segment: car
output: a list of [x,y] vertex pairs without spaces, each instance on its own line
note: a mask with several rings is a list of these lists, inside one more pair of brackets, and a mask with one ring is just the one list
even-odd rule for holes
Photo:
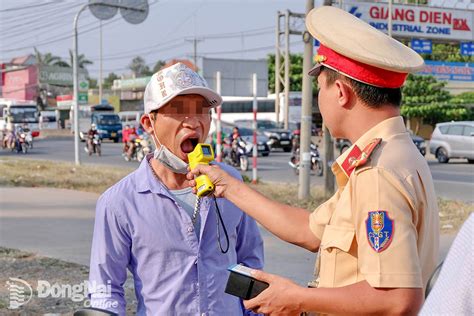
[[350,141],[346,139],[338,138],[335,143],[336,148],[339,149],[339,154],[340,154],[344,153],[347,149],[351,147],[351,145],[352,145]]
[[[280,128],[276,122],[269,120],[257,120],[257,128],[265,135],[269,138],[267,143],[271,150],[279,148],[286,152],[290,152],[292,148],[291,139],[291,131],[287,129]],[[253,120],[236,120],[235,124],[240,127],[252,128]]]
[[425,139],[410,132],[410,137],[411,135],[412,140],[418,149],[420,153],[424,156],[426,155],[426,144]]
[[441,163],[448,163],[451,158],[462,158],[467,159],[469,163],[474,163],[474,121],[458,121],[456,122],[446,122],[437,124],[431,136],[430,145],[430,151],[437,159]]
[[[257,150],[259,155],[265,156],[269,156],[270,152],[270,148],[268,144],[269,138],[262,133],[257,131]],[[243,127],[239,127],[239,132],[243,140],[248,143],[253,143],[253,130],[248,128]]]
[[[234,126],[239,128],[239,132],[241,136],[246,142],[253,143],[253,130],[249,128],[242,127],[238,127],[238,126],[232,123],[221,121],[222,140],[226,137],[231,137]],[[257,147],[258,155],[264,156],[268,156],[270,153],[270,148],[268,144],[269,138],[260,131],[257,134]],[[211,130],[208,141],[213,147],[215,152],[215,146],[217,137],[215,129],[215,126],[211,126]]]
[[[426,144],[425,140],[421,137],[414,134],[410,131],[409,131],[411,138],[413,142],[416,146],[421,154],[424,156],[426,155]],[[336,141],[335,145],[338,150],[339,148],[339,154],[343,153],[352,146],[352,143],[347,139],[338,138]]]

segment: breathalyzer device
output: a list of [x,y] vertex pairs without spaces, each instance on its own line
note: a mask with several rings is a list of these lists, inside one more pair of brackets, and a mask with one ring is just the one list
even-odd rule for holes
[[[195,178],[196,184],[196,202],[192,218],[193,226],[196,222],[200,211],[202,198],[211,195],[214,191],[215,187],[207,175],[203,174]],[[214,160],[214,154],[210,144],[199,143],[192,152],[188,154],[189,167],[192,171],[199,164],[207,165]],[[219,248],[222,253],[226,254],[230,246],[228,234],[215,197],[213,197],[215,206],[217,226],[217,239]],[[219,223],[222,223],[223,232],[224,232],[226,240],[226,248],[223,248],[221,244],[220,231]]]
[[[192,170],[199,164],[207,165],[214,160],[214,154],[212,148],[210,144],[199,143],[192,152],[188,154],[189,167]],[[198,198],[204,197],[210,194],[214,191],[214,184],[212,183],[207,175],[200,175],[195,179],[197,192],[196,194]]]

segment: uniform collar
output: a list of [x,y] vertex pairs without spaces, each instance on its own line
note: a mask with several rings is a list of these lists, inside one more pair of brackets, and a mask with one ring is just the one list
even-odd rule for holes
[[381,141],[389,138],[394,135],[407,132],[406,130],[402,116],[397,116],[385,120],[373,127],[360,137],[353,145],[337,158],[335,162],[332,166],[332,170],[336,178],[338,187],[343,187],[347,182],[352,172],[355,168],[350,165],[354,165],[354,160],[360,163],[358,166],[366,163],[370,155],[375,148]]

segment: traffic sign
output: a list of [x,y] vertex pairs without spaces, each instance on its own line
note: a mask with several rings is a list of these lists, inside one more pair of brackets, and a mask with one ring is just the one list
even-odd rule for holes
[[474,42],[461,42],[460,47],[460,54],[466,56],[474,56]]
[[86,80],[84,80],[79,82],[79,91],[87,91],[89,88],[89,82]]
[[88,104],[88,93],[79,92],[78,97],[78,104]]
[[411,45],[410,45],[412,49],[419,53],[427,54],[431,54],[432,52],[432,42],[431,40],[417,39],[412,39],[411,41]]

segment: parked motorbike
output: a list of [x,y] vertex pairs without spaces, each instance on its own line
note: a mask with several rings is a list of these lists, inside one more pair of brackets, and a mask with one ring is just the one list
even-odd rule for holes
[[[319,153],[318,146],[312,143],[310,145],[311,169],[317,176],[322,176],[323,174],[323,163],[321,158],[320,157]],[[297,148],[293,153],[293,154],[290,158],[289,164],[294,170],[295,174],[299,175],[300,163],[300,148]]]
[[253,146],[251,143],[246,143],[244,140],[240,139],[233,142],[228,138],[224,138],[224,142],[223,161],[228,164],[237,168],[239,168],[243,171],[247,171],[249,166],[249,161],[248,156],[251,155]]
[[86,143],[85,150],[89,155],[90,156],[94,153],[95,153],[99,156],[101,156],[101,140],[100,135],[96,134],[93,137],[89,136],[88,135],[88,140]]

